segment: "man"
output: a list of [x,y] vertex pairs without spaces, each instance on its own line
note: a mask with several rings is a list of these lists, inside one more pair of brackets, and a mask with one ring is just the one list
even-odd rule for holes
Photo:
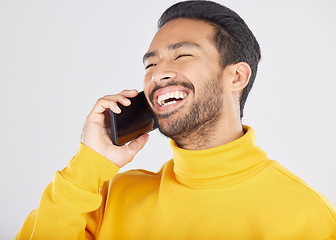
[[269,160],[264,152],[254,144],[254,132],[252,128],[241,124],[244,104],[255,79],[260,53],[258,42],[242,19],[235,13],[221,5],[206,1],[189,1],[179,3],[166,10],[159,20],[159,29],[144,57],[146,72],[144,83],[144,91],[151,106],[158,117],[160,131],[172,139],[171,146],[174,152],[173,159],[167,162],[158,173],[138,170],[117,174],[118,170],[132,160],[135,155],[148,141],[147,133],[126,145],[119,147],[112,144],[104,124],[104,112],[108,109],[120,114],[117,102],[125,106],[131,105],[129,99],[137,95],[136,90],[126,90],[116,95],[106,96],[98,100],[87,118],[79,151],[66,168],[56,173],[53,182],[45,189],[38,208],[29,215],[16,238],[21,239],[336,239],[336,210],[329,201],[275,161]]

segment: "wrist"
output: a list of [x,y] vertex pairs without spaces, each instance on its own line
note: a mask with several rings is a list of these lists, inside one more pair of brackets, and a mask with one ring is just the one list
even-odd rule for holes
[[73,159],[69,163],[67,167],[61,171],[62,175],[74,184],[82,188],[91,192],[97,192],[100,187],[102,186],[105,181],[109,181],[111,179],[116,175],[120,168],[118,167],[103,156],[98,153],[82,143],[81,142],[77,153]]

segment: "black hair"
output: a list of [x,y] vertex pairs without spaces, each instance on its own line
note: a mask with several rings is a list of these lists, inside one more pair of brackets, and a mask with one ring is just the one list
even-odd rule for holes
[[255,37],[242,18],[236,13],[227,7],[211,1],[199,0],[195,0],[193,1],[187,1],[179,2],[171,6],[163,13],[158,22],[158,27],[159,29],[168,22],[177,18],[185,18],[205,21],[215,26],[215,32],[213,39],[215,45],[220,55],[220,64],[222,68],[225,68],[226,66],[240,62],[246,62],[250,67],[252,72],[248,84],[244,89],[240,99],[240,117],[243,118],[243,111],[247,97],[253,85],[256,75],[259,61],[261,57],[259,45]]

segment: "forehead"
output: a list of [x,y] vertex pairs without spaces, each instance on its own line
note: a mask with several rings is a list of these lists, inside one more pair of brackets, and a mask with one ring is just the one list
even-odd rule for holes
[[166,47],[167,46],[179,42],[192,42],[200,44],[200,45],[209,44],[213,36],[214,32],[214,28],[211,24],[204,21],[199,20],[187,19],[183,18],[179,18],[170,21],[167,23],[160,29],[158,31],[154,37],[150,45],[149,50],[153,50]]

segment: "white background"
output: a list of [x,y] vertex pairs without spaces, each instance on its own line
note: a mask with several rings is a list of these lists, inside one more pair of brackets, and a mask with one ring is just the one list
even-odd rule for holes
[[[51,1],[47,0],[0,0],[0,112],[1,200],[0,239],[13,239],[28,213],[37,207],[43,190],[52,179],[55,171],[64,168],[77,150],[86,116],[99,97],[129,88],[142,89],[143,70],[142,59],[156,30],[156,22],[163,11],[175,1],[144,0],[140,1],[68,0]],[[255,0],[230,0],[221,2],[236,11],[243,17],[258,39],[262,50],[262,59],[255,84],[247,103],[243,123],[253,126],[256,131],[257,144],[267,152],[270,158],[278,161],[325,195],[336,205],[336,143],[335,139],[336,105],[336,64],[335,60],[336,52],[336,5],[334,0],[287,0],[277,1]],[[151,135],[151,140],[145,148],[127,168],[143,168],[157,172],[163,163],[172,157],[168,139],[156,132]]]

